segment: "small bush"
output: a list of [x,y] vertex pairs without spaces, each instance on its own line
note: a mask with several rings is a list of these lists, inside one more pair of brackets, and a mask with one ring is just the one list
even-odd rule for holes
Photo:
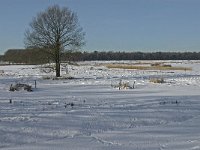
[[122,82],[122,80],[120,80],[119,84],[115,85],[113,85],[111,84],[112,87],[117,88],[120,90],[123,89],[134,89],[135,87],[135,81],[132,86],[129,82]]
[[10,88],[9,90],[12,91],[16,91],[25,90],[29,92],[33,91],[32,90],[32,87],[30,85],[26,84],[16,83],[18,84],[12,85],[11,83]]

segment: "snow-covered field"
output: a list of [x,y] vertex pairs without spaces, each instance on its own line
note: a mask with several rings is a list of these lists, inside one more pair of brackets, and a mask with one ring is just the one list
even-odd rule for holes
[[[52,150],[56,149],[61,150],[123,150],[200,150],[200,61],[168,61],[167,63],[173,66],[178,66],[191,67],[193,71],[175,71],[137,70],[109,69],[101,65],[107,62],[79,62],[79,65],[68,65],[69,74],[75,79],[65,80],[49,80],[43,79],[51,76],[56,73],[45,71],[39,66],[26,66],[20,65],[14,66],[0,66],[0,149],[7,150]],[[34,91],[28,92],[23,90],[21,91],[9,92],[10,84],[23,83],[32,85]],[[120,89],[110,86],[118,84],[120,80],[127,82],[132,85],[135,81],[135,89]],[[162,84],[158,84],[149,82],[150,77],[162,77],[166,82]],[[37,80],[37,88],[34,88],[34,81]],[[65,74],[66,70],[64,67],[61,73]],[[125,63],[135,63],[130,61]]]

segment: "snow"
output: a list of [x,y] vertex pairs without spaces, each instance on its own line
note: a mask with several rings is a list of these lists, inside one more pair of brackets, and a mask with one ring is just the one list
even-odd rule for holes
[[[200,62],[196,61],[167,61],[168,64],[187,67],[191,67],[193,71],[162,71],[150,70],[146,71],[140,70],[108,69],[102,64],[111,62],[79,62],[78,65],[68,65],[69,74],[75,79],[46,80],[45,77],[52,77],[55,73],[42,71],[41,66],[26,66],[20,65],[4,66],[0,66],[0,70],[5,70],[0,76],[0,149],[7,150],[44,150],[55,149],[64,150],[68,149],[73,150],[96,150],[100,149],[115,150],[121,149],[132,150],[196,150],[200,149],[200,96],[199,92],[200,88]],[[9,92],[10,85],[17,82],[29,84],[33,86],[33,92],[21,91]],[[120,89],[111,87],[111,84],[118,84],[121,78],[123,82],[135,83],[135,89]],[[163,77],[167,83],[157,84],[149,82],[149,77]],[[125,63],[135,63],[135,61],[122,61]],[[37,82],[37,88],[34,88],[35,79]],[[65,77],[65,68],[62,73]],[[12,98],[12,103],[8,102]]]

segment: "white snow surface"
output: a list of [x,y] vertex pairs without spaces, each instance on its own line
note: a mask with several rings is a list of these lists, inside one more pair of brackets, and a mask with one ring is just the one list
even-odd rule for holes
[[[191,67],[193,71],[175,71],[139,70],[109,69],[101,64],[109,62],[79,62],[78,65],[68,65],[69,74],[75,79],[64,79],[60,80],[44,79],[53,76],[55,72],[42,71],[41,66],[31,65],[16,65],[0,66],[0,149],[5,150],[107,150],[200,150],[200,61],[166,61],[173,66]],[[33,92],[21,91],[9,92],[10,84],[23,83],[32,85]],[[135,89],[120,89],[110,86],[118,84],[121,79],[124,82],[135,83]],[[162,84],[157,84],[149,82],[150,77],[162,77],[166,82]],[[65,74],[66,68],[62,67],[62,76],[70,76]],[[122,61],[125,63],[135,63],[135,61]],[[35,79],[38,83],[35,89]]]

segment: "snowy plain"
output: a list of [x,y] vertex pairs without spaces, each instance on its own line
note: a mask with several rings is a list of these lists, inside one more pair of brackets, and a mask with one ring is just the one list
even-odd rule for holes
[[[9,65],[0,66],[0,149],[5,150],[87,150],[169,150],[200,150],[200,61],[165,61],[165,63],[174,66],[190,67],[193,70],[185,71],[167,70],[163,71],[153,70],[140,70],[110,69],[105,67],[104,63],[111,63],[109,62],[78,62],[78,65],[68,65],[67,69],[69,73],[74,79],[57,80],[45,79],[54,75],[55,73],[48,71],[44,71],[41,66],[31,65]],[[34,91],[28,92],[23,90],[21,91],[9,92],[10,84],[23,83],[32,85]],[[110,86],[118,84],[120,80],[131,84],[135,83],[135,89],[120,89]],[[158,84],[149,82],[150,77],[162,77],[166,82],[162,84]],[[65,76],[66,68],[62,67],[62,75]],[[135,61],[123,61],[120,63],[136,63]],[[34,81],[38,81],[35,89]],[[8,102],[12,99],[12,103]]]

